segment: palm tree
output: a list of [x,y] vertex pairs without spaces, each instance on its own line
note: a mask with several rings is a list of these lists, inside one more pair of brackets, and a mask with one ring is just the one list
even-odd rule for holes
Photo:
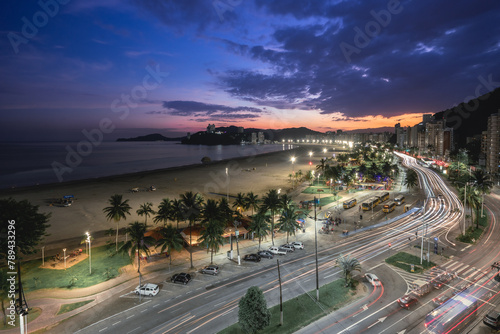
[[234,212],[230,207],[226,197],[221,197],[219,200],[218,205],[219,211],[221,215],[221,219],[224,223],[225,225],[228,221],[232,221]]
[[251,209],[252,211],[251,215],[253,216],[254,214],[254,210],[258,210],[259,205],[260,201],[258,198],[258,195],[256,195],[252,192],[250,192],[246,194],[245,199],[247,209]]
[[116,194],[111,196],[111,197],[108,201],[110,206],[104,208],[102,212],[106,213],[106,217],[108,221],[113,220],[117,223],[116,236],[116,251],[118,251],[118,242],[119,224],[120,218],[126,220],[126,214],[130,214],[131,207],[128,203],[128,200],[123,200],[121,195]]
[[350,173],[346,173],[342,176],[342,180],[343,184],[345,184],[348,189],[349,187],[349,186],[353,184],[354,179],[352,175]]
[[341,164],[345,166],[349,160],[349,156],[346,154],[340,154],[337,159]]
[[268,193],[264,196],[261,208],[264,212],[268,210],[271,211],[271,228],[272,244],[274,247],[274,217],[276,212],[280,207],[280,201],[278,193],[276,189],[272,189],[267,192]]
[[150,236],[145,236],[147,228],[146,224],[141,223],[136,221],[137,222],[130,223],[126,230],[126,232],[130,235],[130,239],[121,246],[120,250],[127,253],[130,253],[130,256],[134,256],[135,253],[137,253],[138,261],[138,273],[140,273],[140,256],[141,252],[142,252],[149,256],[149,247],[155,244],[155,240]]
[[359,271],[361,270],[361,266],[359,262],[356,258],[351,258],[350,255],[345,256],[342,254],[340,254],[336,261],[336,266],[342,269],[345,279],[345,286],[347,287],[351,285],[352,273],[352,272],[356,270]]
[[161,239],[158,240],[156,245],[161,247],[161,252],[164,252],[166,248],[170,258],[170,266],[172,263],[172,250],[181,251],[183,246],[183,240],[177,229],[176,229],[169,223],[165,228],[165,226],[160,229]]
[[175,200],[172,200],[172,210],[171,219],[175,220],[177,225],[176,228],[179,229],[179,222],[183,220],[184,218],[182,214],[182,204],[181,200],[177,199],[173,199]]
[[[466,184],[465,187],[460,188],[459,191],[459,197],[463,205],[464,205],[464,198],[465,196],[466,205],[465,209],[466,211],[468,207],[469,208],[471,212],[471,217],[472,215],[472,211],[473,209],[477,211],[480,207],[481,203],[479,190],[474,187],[470,184]],[[476,217],[477,219],[477,225],[478,223],[478,217]],[[478,228],[478,225],[475,227]]]
[[172,202],[169,198],[164,198],[160,204],[159,204],[157,213],[153,220],[157,225],[159,222],[163,222],[163,226],[164,228],[169,219],[171,219],[173,215],[173,209]]
[[412,169],[409,169],[406,174],[406,179],[405,177],[404,185],[411,189],[417,186],[419,181],[417,173]]
[[325,167],[326,169],[326,164],[327,160],[324,158],[323,157],[320,161],[320,165],[319,163],[316,167],[316,170],[321,170],[321,171],[324,176]]
[[215,200],[209,199],[204,206],[202,213],[202,224],[204,228],[200,239],[201,243],[207,246],[207,252],[210,251],[211,253],[211,265],[213,262],[213,254],[217,252],[222,244],[223,246],[224,239],[222,236],[224,233],[224,227],[225,225],[221,219],[221,214],[218,207],[218,204]]
[[292,206],[293,206],[293,202],[291,197],[289,195],[285,194],[284,194],[279,197],[280,204],[280,208],[283,210],[288,208]]
[[280,229],[281,231],[285,231],[287,234],[287,244],[289,241],[289,236],[290,234],[295,235],[295,231],[300,228],[300,226],[297,221],[298,217],[298,215],[293,207],[287,207],[287,208],[283,210],[280,217],[279,218],[279,222],[277,225]]
[[140,205],[140,208],[135,212],[140,216],[145,216],[145,224],[147,224],[147,218],[151,215],[155,214],[156,213],[152,208],[153,204],[151,202],[147,202],[145,203]]
[[246,198],[244,193],[239,192],[236,197],[235,201],[233,203],[232,207],[237,209],[238,214],[240,214],[247,209],[247,205]]
[[[482,198],[481,203],[481,208],[483,208],[484,202],[484,194],[489,194],[491,189],[493,186],[493,182],[490,180],[489,175],[487,175],[484,171],[480,169],[476,169],[473,173],[472,175],[472,179],[476,185],[476,187],[480,193]],[[482,215],[482,209],[481,211],[481,217]]]
[[258,237],[259,241],[259,249],[260,251],[261,241],[263,237],[267,236],[270,230],[269,224],[270,220],[270,217],[264,213],[260,212],[253,216],[252,217],[252,221],[249,228],[254,234],[254,235]]
[[202,208],[203,198],[197,193],[193,193],[191,190],[181,195],[181,211],[185,221],[186,220],[189,221],[190,237],[189,247],[191,268],[194,268],[192,258],[192,226],[194,222],[199,216]]

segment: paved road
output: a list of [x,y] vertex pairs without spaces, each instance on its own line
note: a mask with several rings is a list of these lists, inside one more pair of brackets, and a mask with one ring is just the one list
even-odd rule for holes
[[[446,289],[453,289],[464,280],[481,286],[476,295],[481,296],[490,292],[492,272],[488,269],[493,259],[498,257],[495,248],[499,241],[498,224],[493,224],[486,237],[475,247],[467,248],[454,242],[453,232],[461,221],[463,212],[461,204],[456,196],[436,174],[426,168],[417,166],[411,159],[406,158],[405,163],[419,174],[422,189],[428,198],[421,212],[413,212],[399,219],[392,218],[381,222],[381,228],[364,228],[351,233],[336,244],[328,243],[329,235],[318,235],[320,284],[325,284],[340,277],[334,261],[340,253],[349,254],[361,261],[364,271],[372,271],[382,279],[383,287],[375,289],[369,287],[369,294],[351,305],[328,316],[301,331],[305,333],[321,332],[326,333],[358,332],[369,333],[394,333],[404,331],[419,334],[423,329],[423,318],[432,308],[430,300],[442,291],[436,292],[421,299],[417,307],[409,311],[401,309],[394,301],[409,290],[409,284],[416,279],[429,278],[441,271],[446,270],[457,272],[458,276]],[[119,289],[105,302],[79,315],[64,327],[65,332],[98,333],[214,333],[237,321],[237,303],[248,287],[257,285],[263,289],[269,306],[277,305],[279,298],[277,279],[276,261],[264,259],[261,263],[244,263],[241,267],[228,260],[221,264],[222,270],[220,276],[214,277],[194,273],[194,280],[188,286],[176,285],[165,280],[172,274],[166,270],[158,272],[150,281],[162,284],[160,295],[138,302],[138,297],[130,294],[132,284]],[[445,247],[445,253],[457,253],[451,260],[433,254],[430,260],[441,263],[440,267],[422,276],[409,274],[392,269],[382,262],[385,257],[399,250],[408,251],[415,242],[415,232],[420,244],[423,239],[426,244],[429,238],[438,237],[440,247]],[[282,273],[284,301],[315,288],[315,268],[313,243],[308,242],[305,249],[280,257]],[[99,317],[99,312],[110,308],[116,309],[116,314],[106,318]],[[494,207],[498,200],[488,198],[487,207]],[[486,309],[492,303],[488,301],[482,309]],[[314,223],[310,220],[306,223],[310,226]]]

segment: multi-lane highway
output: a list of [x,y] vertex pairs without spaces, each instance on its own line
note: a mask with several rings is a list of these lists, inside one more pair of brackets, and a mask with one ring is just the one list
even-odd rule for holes
[[[431,299],[446,290],[465,282],[474,285],[468,290],[480,300],[480,313],[492,307],[497,295],[496,282],[492,278],[491,264],[498,256],[499,234],[496,219],[478,244],[470,248],[457,244],[450,233],[463,222],[463,208],[458,198],[446,185],[436,173],[420,165],[411,157],[400,155],[405,166],[416,170],[425,198],[422,208],[404,216],[384,222],[382,226],[372,229],[359,230],[335,244],[321,244],[319,251],[319,268],[320,284],[325,284],[340,277],[335,261],[339,254],[348,254],[360,260],[364,272],[375,272],[383,283],[382,287],[374,288],[370,286],[368,294],[350,305],[329,315],[301,330],[302,333],[391,333],[404,332],[419,333],[425,330],[424,323],[425,315],[433,309]],[[95,317],[79,318],[80,333],[214,333],[237,321],[238,302],[249,286],[258,286],[264,291],[269,307],[279,302],[278,280],[275,260],[263,260],[260,264],[247,263],[240,267],[229,262],[223,265],[221,274],[215,278],[197,274],[189,285],[181,286],[164,282],[160,294],[138,305],[134,295],[130,295],[130,286],[110,297],[109,303],[129,304],[130,308],[96,322]],[[410,251],[410,246],[421,241],[423,236],[426,244],[428,239],[438,238],[439,247],[445,249],[445,254],[454,251],[457,255],[446,260],[438,255],[430,255],[442,258],[443,265],[431,272],[422,275],[410,274],[386,265],[383,260],[392,253],[402,250]],[[280,258],[284,301],[315,288],[314,244],[308,243],[304,251],[298,250]],[[408,292],[411,280],[428,278],[442,270],[454,271],[459,276],[445,288],[421,299],[417,305],[408,311],[399,307],[395,300]],[[488,198],[487,208],[495,207]],[[491,212],[493,218],[499,212]]]

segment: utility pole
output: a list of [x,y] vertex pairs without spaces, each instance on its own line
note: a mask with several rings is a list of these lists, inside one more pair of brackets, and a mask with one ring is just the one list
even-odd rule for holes
[[468,182],[466,182],[464,188],[464,222],[463,235],[465,235],[465,231],[466,217],[466,200],[467,188]]
[[283,326],[283,312],[282,295],[282,290],[281,277],[280,272],[279,259],[277,259],[278,273],[279,278],[280,296],[280,326]]
[[316,269],[315,267],[316,273],[316,294],[317,300],[319,303],[319,278],[318,259],[318,254],[317,235],[317,218],[316,201],[316,197],[314,197],[314,216],[315,236],[315,261]]
[[422,227],[422,231],[421,235],[422,233],[421,242],[421,255],[420,264],[422,264],[423,258],[423,254],[424,238],[424,228],[425,224],[423,224]]

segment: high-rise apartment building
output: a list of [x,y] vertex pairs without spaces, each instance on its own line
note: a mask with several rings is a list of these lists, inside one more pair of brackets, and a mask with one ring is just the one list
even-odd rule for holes
[[500,157],[500,113],[490,115],[488,119],[487,134],[487,141],[486,164],[486,171],[492,174],[496,174],[499,173]]

